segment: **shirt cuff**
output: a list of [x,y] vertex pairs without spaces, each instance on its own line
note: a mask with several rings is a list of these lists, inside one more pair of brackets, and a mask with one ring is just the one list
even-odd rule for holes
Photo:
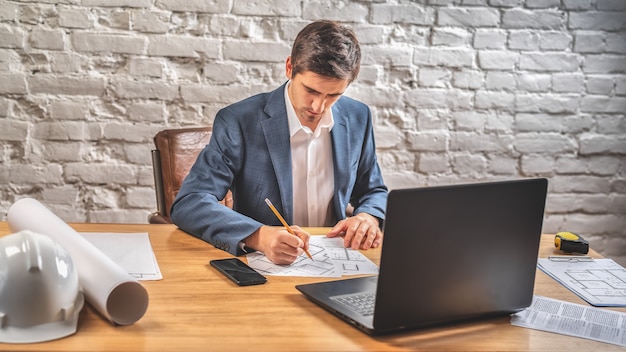
[[251,248],[246,246],[246,244],[242,241],[241,240],[238,244],[239,249],[241,249],[245,255],[246,254],[251,253],[257,251]]

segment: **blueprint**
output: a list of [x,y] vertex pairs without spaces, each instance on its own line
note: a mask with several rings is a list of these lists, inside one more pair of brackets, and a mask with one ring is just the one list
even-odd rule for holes
[[370,260],[360,252],[356,250],[345,248],[343,244],[343,238],[314,237],[318,240],[325,246],[327,253],[331,260],[339,265],[342,275],[371,274],[378,274],[378,267]]
[[328,238],[324,236],[311,236],[309,244],[309,251],[313,260],[304,255],[300,256],[295,262],[290,265],[278,265],[274,264],[266,258],[264,254],[257,252],[247,254],[248,265],[263,275],[284,276],[332,277],[340,277],[344,275],[369,274],[378,274],[378,268],[374,263],[357,250],[347,249],[343,247],[343,238]]
[[599,259],[558,261],[558,259],[542,258],[538,259],[538,267],[544,272],[578,295],[590,304],[596,306],[626,306],[626,269],[611,259],[605,258]]

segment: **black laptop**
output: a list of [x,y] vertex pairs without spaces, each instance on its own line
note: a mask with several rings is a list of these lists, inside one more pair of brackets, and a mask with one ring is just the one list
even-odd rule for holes
[[300,285],[295,287],[312,301],[369,334],[382,334],[397,331],[509,314],[527,308],[532,301],[536,268],[548,183],[545,178],[393,190],[389,192],[379,275]]

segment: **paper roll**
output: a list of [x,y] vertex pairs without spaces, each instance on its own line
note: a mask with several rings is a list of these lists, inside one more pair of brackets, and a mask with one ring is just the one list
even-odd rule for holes
[[7,221],[12,232],[28,230],[49,236],[66,249],[71,256],[78,271],[79,281],[88,303],[92,306],[112,323],[120,325],[129,325],[139,320],[146,312],[148,305],[148,294],[146,289],[123,269],[84,238],[37,200],[30,198],[25,198],[17,201],[8,209]]

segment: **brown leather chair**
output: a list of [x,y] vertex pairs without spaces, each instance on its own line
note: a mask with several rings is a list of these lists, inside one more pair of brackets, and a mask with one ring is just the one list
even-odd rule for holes
[[[155,150],[152,150],[152,156],[157,206],[157,212],[150,214],[147,221],[152,224],[164,224],[171,223],[170,216],[170,208],[182,184],[190,169],[195,162],[199,153],[209,142],[212,131],[212,127],[196,127],[194,128],[168,129],[158,132],[154,138]],[[230,190],[221,203],[232,208],[232,195]]]

